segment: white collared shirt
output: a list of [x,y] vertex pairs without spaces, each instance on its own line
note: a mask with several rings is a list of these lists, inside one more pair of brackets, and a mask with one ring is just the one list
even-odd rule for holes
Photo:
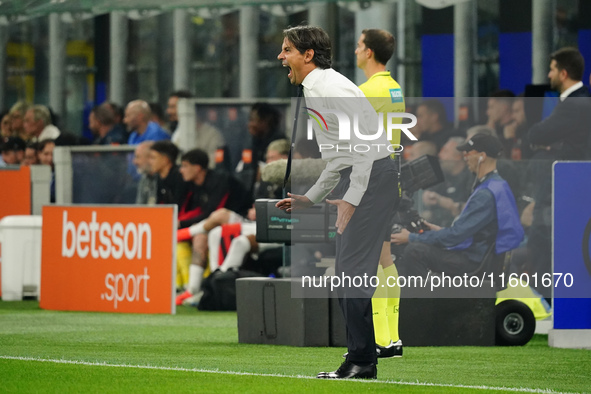
[[[306,107],[319,113],[326,122],[327,127],[321,122],[312,121],[312,126],[322,154],[322,159],[327,162],[327,166],[316,182],[305,195],[313,202],[317,203],[323,200],[337,184],[340,178],[339,171],[352,166],[349,188],[342,199],[355,206],[359,204],[367,188],[373,163],[375,161],[389,156],[392,152],[387,149],[390,145],[384,130],[379,138],[370,140],[359,138],[354,131],[354,115],[357,115],[359,133],[363,135],[375,135],[379,125],[378,115],[361,90],[352,82],[343,75],[332,69],[324,69],[316,68],[307,75],[303,82]],[[351,121],[350,134],[350,140],[339,140],[339,121],[336,115],[330,111],[338,111],[347,115]],[[307,120],[304,114],[310,110],[302,109],[300,116]]]
[[60,135],[60,131],[57,127],[52,124],[48,124],[50,125],[45,126],[41,133],[40,133],[38,137],[35,137],[30,140],[33,142],[39,142],[50,139],[55,140]]
[[563,101],[573,92],[583,87],[583,85],[582,81],[580,81],[576,83],[569,88],[564,91],[560,94],[560,100]]

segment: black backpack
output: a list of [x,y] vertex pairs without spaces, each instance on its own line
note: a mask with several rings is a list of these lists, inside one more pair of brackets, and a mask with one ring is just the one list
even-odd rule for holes
[[197,307],[199,310],[208,311],[236,311],[236,279],[248,277],[260,277],[261,275],[255,272],[244,270],[229,270],[224,272],[217,270],[204,279],[202,285],[203,295]]

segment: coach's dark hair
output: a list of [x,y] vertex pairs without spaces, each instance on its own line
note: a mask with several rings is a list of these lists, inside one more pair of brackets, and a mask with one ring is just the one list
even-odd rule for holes
[[582,81],[584,70],[584,59],[579,50],[573,47],[566,47],[558,50],[551,54],[551,60],[555,60],[558,70],[566,70],[571,80],[578,81]]
[[163,155],[167,156],[172,164],[175,164],[179,151],[178,147],[170,141],[166,140],[155,141],[149,150],[153,150]]
[[186,161],[193,165],[200,165],[202,168],[207,169],[209,164],[209,160],[208,156],[206,152],[200,149],[194,149],[184,153],[181,157],[181,161]]
[[361,31],[364,36],[364,43],[367,49],[371,49],[374,53],[375,60],[379,63],[385,65],[390,59],[394,53],[396,42],[392,34],[382,29],[365,29]]
[[320,27],[302,25],[302,26],[291,27],[283,31],[284,37],[288,39],[302,55],[306,50],[311,49],[314,51],[313,62],[316,66],[322,69],[330,68],[332,63],[331,42],[327,33]]

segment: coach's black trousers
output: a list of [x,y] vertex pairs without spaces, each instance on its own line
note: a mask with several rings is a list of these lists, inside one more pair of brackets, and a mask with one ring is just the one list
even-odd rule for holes
[[[389,158],[374,161],[367,190],[342,235],[336,235],[336,257],[335,274],[341,278],[351,278],[351,285],[345,283],[337,289],[340,305],[345,319],[347,331],[348,361],[355,363],[376,363],[375,339],[372,316],[371,298],[375,290],[368,281],[376,273],[383,242],[389,241],[393,216],[399,200],[398,174],[397,163]],[[350,169],[341,171],[341,179],[334,192],[332,198],[341,198],[348,188],[349,184]]]

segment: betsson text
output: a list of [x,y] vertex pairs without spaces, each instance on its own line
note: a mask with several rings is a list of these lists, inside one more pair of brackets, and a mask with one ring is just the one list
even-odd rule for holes
[[[101,259],[106,260],[110,259],[121,260],[151,259],[152,233],[150,225],[146,223],[128,223],[124,226],[120,221],[113,224],[107,222],[97,222],[97,211],[92,211],[90,222],[82,221],[78,223],[68,220],[68,211],[63,211],[61,255],[66,258],[93,259]],[[115,310],[122,301],[133,302],[150,302],[148,295],[148,282],[150,278],[147,267],[143,267],[143,274],[107,273],[104,281],[107,292],[100,294],[102,300],[113,301]]]

